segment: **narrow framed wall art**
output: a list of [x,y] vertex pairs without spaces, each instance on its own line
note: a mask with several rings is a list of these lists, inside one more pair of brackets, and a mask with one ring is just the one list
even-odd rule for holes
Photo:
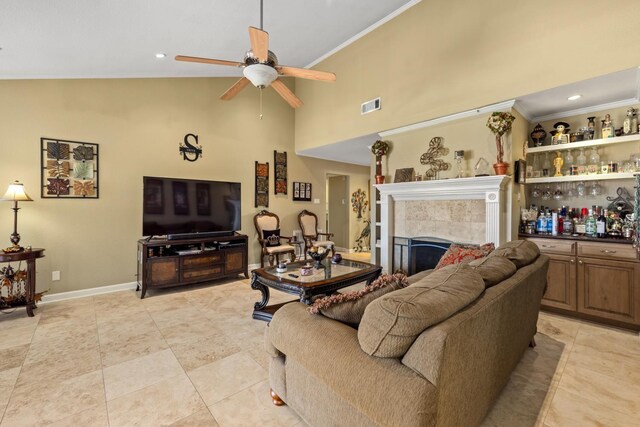
[[260,206],[269,207],[269,163],[259,163],[257,160],[255,163],[255,206],[256,208]]

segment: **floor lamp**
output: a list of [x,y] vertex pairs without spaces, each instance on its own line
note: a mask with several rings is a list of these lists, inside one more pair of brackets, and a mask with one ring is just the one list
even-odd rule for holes
[[14,201],[14,207],[12,208],[14,211],[14,227],[13,232],[10,237],[10,240],[14,245],[3,250],[6,253],[12,253],[24,251],[23,247],[19,246],[20,236],[17,231],[17,220],[19,207],[18,206],[18,201],[32,201],[32,199],[25,193],[23,184],[17,181],[13,182],[15,183],[10,184],[7,191],[1,199],[5,201]]

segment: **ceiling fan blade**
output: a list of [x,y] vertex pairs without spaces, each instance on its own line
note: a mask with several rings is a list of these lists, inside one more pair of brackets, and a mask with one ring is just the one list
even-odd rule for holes
[[249,27],[249,34],[251,46],[252,51],[255,57],[261,62],[266,62],[268,58],[269,37],[268,33],[260,29],[253,27]]
[[220,97],[221,100],[230,100],[234,97],[246,86],[251,82],[247,78],[243,77],[235,83],[223,94]]
[[336,76],[334,73],[301,68],[292,67],[286,66],[275,66],[278,72],[283,75],[315,80],[333,82],[336,80]]
[[303,102],[281,81],[281,80],[277,79],[270,84],[278,93],[291,107],[296,108],[303,106]]
[[222,60],[207,58],[196,57],[177,55],[174,59],[178,61],[190,62],[211,64],[229,66],[242,67],[246,65],[241,62],[230,61]]

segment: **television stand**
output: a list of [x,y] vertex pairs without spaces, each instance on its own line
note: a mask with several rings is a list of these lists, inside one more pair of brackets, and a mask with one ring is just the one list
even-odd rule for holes
[[218,279],[237,276],[242,273],[248,280],[248,237],[244,235],[234,233],[230,236],[220,237],[202,236],[172,240],[168,239],[140,239],[138,243],[137,290],[141,290],[141,299],[145,297],[148,288],[154,289],[207,282]]

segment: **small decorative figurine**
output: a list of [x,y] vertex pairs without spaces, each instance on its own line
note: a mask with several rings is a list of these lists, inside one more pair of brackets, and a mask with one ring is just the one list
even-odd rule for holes
[[546,131],[544,130],[542,126],[538,123],[534,128],[530,135],[532,139],[535,146],[537,147],[542,146],[547,135]]
[[562,171],[562,167],[564,163],[561,152],[557,152],[557,155],[553,162],[556,171],[554,176],[557,177],[563,176]]
[[565,122],[557,122],[554,126],[555,130],[551,132],[552,134],[552,145],[559,144],[569,143],[570,139],[568,133],[570,130],[570,125]]

